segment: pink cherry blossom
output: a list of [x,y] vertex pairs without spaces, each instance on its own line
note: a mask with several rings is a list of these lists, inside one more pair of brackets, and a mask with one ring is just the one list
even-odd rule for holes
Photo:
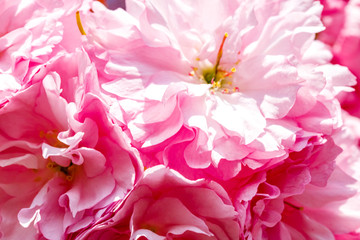
[[60,0],[55,2],[47,0],[31,0],[27,1],[19,0],[4,0],[0,9],[0,51],[1,55],[0,68],[0,77],[1,81],[0,92],[0,107],[4,105],[17,91],[27,88],[33,80],[33,75],[53,60],[64,54],[73,53],[75,49],[81,47],[81,35],[77,27],[75,16],[75,12],[88,4],[89,1],[78,0],[74,1],[66,1]]
[[359,3],[355,0],[346,1],[280,0],[130,0],[120,7],[113,5],[115,1],[75,0],[4,0],[0,10],[0,238],[13,240],[24,239],[215,239],[357,239],[360,232],[359,120],[342,111],[341,106],[356,116],[357,106],[347,107],[358,97],[350,94],[356,78],[343,64],[357,76],[357,49],[348,50],[349,44],[357,41]]
[[[360,68],[358,64],[359,60],[360,46],[360,32],[359,28],[360,24],[360,1],[356,0],[344,1],[346,0],[338,0],[334,1],[322,0],[321,2],[324,6],[324,10],[322,14],[322,19],[326,27],[325,31],[319,34],[318,38],[330,46],[330,48],[334,55],[333,62],[343,65],[348,67],[355,76],[359,79],[360,75]],[[360,116],[360,111],[357,103],[360,99],[359,83],[357,84],[355,92],[348,94],[341,95],[342,107],[353,115]]]
[[[94,71],[90,71],[92,65],[82,65],[81,62],[87,63],[86,55],[82,52],[76,62],[82,73],[78,79],[78,85],[74,80],[71,85],[63,82],[77,79],[71,77],[71,71],[62,79],[56,71],[49,71],[42,80],[37,81],[26,89],[15,94],[4,107],[0,109],[0,172],[0,190],[3,196],[0,202],[0,210],[1,218],[0,229],[5,239],[35,238],[37,234],[46,239],[63,239],[66,234],[76,231],[90,224],[100,216],[104,208],[115,200],[123,198],[132,187],[142,171],[141,163],[137,162],[137,152],[129,146],[129,141],[119,126],[113,124],[108,112],[108,108],[102,100],[88,90],[94,89],[93,85],[96,81]],[[59,60],[65,68],[64,58]],[[58,67],[48,65],[49,68],[54,70]]]
[[[299,153],[292,152],[289,158],[282,164],[265,172],[248,172],[243,176],[239,175],[234,179],[224,184],[230,193],[239,214],[244,217],[239,219],[244,229],[244,238],[261,239],[267,238],[272,239],[357,239],[360,223],[358,202],[359,202],[359,187],[358,154],[359,150],[358,143],[359,136],[358,119],[345,116],[345,127],[334,135],[335,143],[330,139],[314,139]],[[336,142],[342,149],[335,145]]]
[[[291,203],[297,203],[293,206],[290,205],[283,211],[283,221],[294,235],[299,235],[312,239],[320,238],[327,239],[335,239],[337,235],[347,234],[359,228],[360,222],[358,215],[344,212],[343,208],[350,204],[353,207],[357,206],[349,203],[349,200],[356,200],[358,203],[358,197],[353,198],[356,194],[356,190],[353,188],[356,180],[351,177],[337,167],[329,178],[326,187],[319,187],[312,184],[307,185],[304,191],[301,195],[295,196],[286,201],[294,201]],[[294,206],[300,206],[300,210],[295,208]],[[298,223],[301,218],[302,224]]]
[[255,172],[247,171],[245,176],[240,175],[230,181],[223,184],[230,195],[239,214],[239,221],[243,231],[241,239],[333,239],[337,236],[348,234],[356,230],[360,225],[359,218],[354,214],[344,211],[349,199],[353,199],[356,194],[354,187],[356,180],[335,165],[335,159],[342,150],[334,144],[334,140],[330,139],[316,139],[300,152],[290,154],[289,158],[282,164],[265,172]]
[[[296,203],[292,208],[287,208],[287,212],[283,213],[283,221],[292,227],[292,232],[314,239],[322,237],[324,239],[358,239],[360,231],[360,209],[358,203],[360,199],[360,177],[358,169],[359,161],[359,146],[358,144],[360,135],[359,126],[359,119],[351,116],[343,111],[344,125],[341,130],[333,135],[336,144],[342,148],[342,152],[335,158],[336,163],[334,171],[328,179],[325,188],[311,184],[307,185],[303,193],[287,199]],[[300,218],[308,227],[299,225]],[[316,235],[309,235],[314,233],[314,227],[318,230]],[[301,206],[298,210],[295,206]]]
[[315,34],[323,30],[320,19],[321,7],[318,2],[304,0],[300,3],[293,1],[277,1],[269,3],[265,1],[207,1],[197,0],[196,2],[180,1],[127,1],[127,13],[121,9],[110,11],[97,2],[92,5],[92,13],[86,14],[83,19],[87,34],[86,50],[96,65],[103,93],[115,99],[110,109],[120,125],[125,124],[135,147],[140,148],[147,167],[162,163],[180,171],[191,179],[211,175],[219,179],[228,179],[238,174],[245,165],[254,169],[267,168],[285,159],[292,150],[301,146],[293,146],[301,135],[304,143],[312,136],[329,134],[341,125],[340,108],[335,96],[354,83],[353,77],[346,68],[330,65],[331,54],[322,47],[321,43],[314,41]]
[[71,237],[68,239],[187,239],[221,239],[225,240],[230,239],[234,240],[239,239],[239,226],[236,220],[237,214],[226,193],[218,184],[202,179],[195,181],[188,180],[175,171],[162,166],[158,166],[146,170],[143,177],[123,201],[120,201],[111,207],[101,220],[98,221],[94,226]]

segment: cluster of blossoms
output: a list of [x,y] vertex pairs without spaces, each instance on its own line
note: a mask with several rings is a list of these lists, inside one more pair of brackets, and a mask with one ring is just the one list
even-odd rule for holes
[[360,240],[360,107],[356,106],[360,98],[360,64],[360,0],[129,0],[125,1],[65,0],[3,0],[0,9],[0,239],[13,240],[23,239],[60,240],[110,239],[159,240],[171,239],[216,240],[306,239],[323,240]]

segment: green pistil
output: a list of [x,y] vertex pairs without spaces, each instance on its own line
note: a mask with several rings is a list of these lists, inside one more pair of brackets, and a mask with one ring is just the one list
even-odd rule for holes
[[204,69],[202,72],[203,77],[207,84],[212,84],[213,81],[217,82],[217,79],[215,75],[215,68],[206,68],[208,69]]

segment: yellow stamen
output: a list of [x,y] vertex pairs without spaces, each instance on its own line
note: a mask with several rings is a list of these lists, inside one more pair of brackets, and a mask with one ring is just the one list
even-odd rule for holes
[[76,19],[78,27],[79,30],[82,35],[86,35],[85,31],[84,30],[81,22],[79,10],[78,12],[77,10],[76,15]]
[[73,180],[73,176],[69,175],[67,175],[66,178],[67,181],[72,181]]
[[[76,173],[76,168],[77,166],[71,163],[70,164],[68,167],[64,167],[57,164],[57,163],[50,160],[49,161],[47,164],[47,168],[51,169],[53,172],[57,173],[61,173],[61,177],[62,176],[68,181],[73,181],[75,173]],[[37,178],[33,181],[40,181],[41,179],[42,178],[38,179]]]
[[229,92],[230,91],[226,88],[224,89],[223,89],[222,93],[224,94],[228,94]]
[[48,162],[47,167],[47,168],[51,169],[56,167],[55,163],[51,162]]

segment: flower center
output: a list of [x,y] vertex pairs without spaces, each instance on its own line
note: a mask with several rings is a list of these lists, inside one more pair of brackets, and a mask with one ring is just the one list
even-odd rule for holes
[[228,37],[228,33],[225,33],[218,51],[215,65],[212,64],[207,60],[200,62],[199,58],[195,59],[199,62],[199,67],[192,67],[193,71],[189,73],[190,76],[198,78],[202,83],[207,84],[211,84],[210,90],[213,95],[217,91],[227,94],[234,92],[239,92],[239,87],[233,87],[232,75],[235,71],[236,73],[236,69],[237,68],[233,67],[228,71],[220,67],[220,63],[223,53],[223,47],[225,42]]
[[[47,168],[52,170],[56,173],[59,173],[64,176],[67,181],[72,181],[74,177],[74,174],[77,166],[70,162],[69,166],[64,167],[51,160],[51,157],[48,158]],[[40,131],[40,138],[46,139],[45,140],[45,142],[50,145],[57,148],[66,148],[70,147],[66,144],[60,141],[57,136],[58,136],[59,132],[58,130],[50,130],[45,133],[44,131]]]
[[76,167],[77,166],[72,163],[70,163],[70,165],[66,167],[61,166],[54,162],[50,160],[47,165],[47,168],[52,170],[57,173],[60,173],[66,177],[64,178],[68,181],[72,181],[73,180],[76,168]]

